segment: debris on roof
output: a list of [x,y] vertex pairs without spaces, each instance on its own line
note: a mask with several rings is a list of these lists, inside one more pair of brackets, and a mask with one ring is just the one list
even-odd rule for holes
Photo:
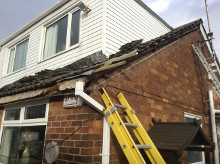
[[81,74],[89,70],[94,69],[104,64],[100,64],[104,62],[107,60],[107,59],[105,55],[101,52],[96,52],[96,53],[81,59],[67,66],[53,70],[44,70],[35,74],[35,75],[24,77],[15,82],[5,86],[0,89],[0,97],[16,94],[37,89],[44,88],[54,85],[59,80]]
[[121,47],[117,53],[110,56],[110,59],[126,54],[124,53],[129,53],[135,50],[139,51],[148,51],[146,52],[154,51],[157,49],[169,44],[170,43],[178,39],[183,37],[188,34],[200,28],[200,24],[202,23],[202,20],[200,19],[197,20],[192,22],[184,25],[177,28],[175,28],[171,31],[161,36],[146,42],[142,43],[142,40],[139,40],[133,41],[122,46]]
[[94,73],[104,71],[108,69],[109,70],[113,69],[125,64],[130,60],[136,58],[142,54],[146,55],[157,50],[190,33],[200,28],[200,24],[202,23],[202,19],[200,19],[174,29],[166,34],[151,40],[144,43],[140,40],[133,41],[122,46],[117,53],[110,56],[108,61],[103,52],[98,52],[77,61],[71,64],[64,67],[53,70],[44,70],[36,74],[36,75],[24,77],[21,79],[3,87],[0,90],[0,97],[7,96],[33,90],[38,89],[44,88],[52,86],[61,80],[70,77],[74,77],[90,70],[96,70],[92,72]]

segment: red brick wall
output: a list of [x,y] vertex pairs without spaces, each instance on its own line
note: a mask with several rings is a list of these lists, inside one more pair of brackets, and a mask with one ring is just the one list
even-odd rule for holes
[[52,141],[59,142],[76,130],[77,130],[82,123],[82,127],[78,131],[66,140],[59,144],[59,157],[56,163],[58,164],[87,163],[101,163],[101,156],[98,154],[101,154],[102,142],[103,121],[103,117],[92,109],[86,105],[80,108],[68,109],[63,109],[63,97],[57,97],[50,100],[49,114],[46,135],[46,145]]
[[[206,71],[191,47],[191,42],[196,44],[201,37],[198,31],[196,31],[170,45],[166,48],[158,52],[145,61],[146,55],[143,55],[138,59],[120,68],[105,74],[105,78],[100,78],[89,86],[90,90],[90,95],[99,102],[104,105],[98,91],[99,87],[104,87],[113,101],[117,103],[116,94],[122,92],[132,107],[136,112],[139,119],[147,131],[153,126],[151,119],[155,117],[156,121],[160,119],[164,122],[173,122],[184,121],[184,112],[202,116],[203,129],[208,137],[211,139],[211,130],[209,112],[209,105],[206,100],[208,100],[208,90],[212,88],[212,83],[207,80],[208,76]],[[85,105],[81,108],[67,109],[63,109],[63,98],[59,97],[50,99],[50,106],[46,139],[46,144],[51,141],[59,142],[79,127],[82,122],[82,126],[78,132],[65,141],[60,144],[60,153],[57,163],[101,163],[101,159],[102,139],[103,122],[101,116],[91,108]],[[111,150],[110,164],[128,163],[113,133],[111,131]],[[215,96],[216,102],[216,106],[220,106],[219,99]],[[186,164],[186,153],[181,158]],[[85,121],[89,119],[96,119],[92,121]],[[204,50],[205,56],[209,55]],[[120,70],[123,72],[119,74]]]
[[[136,112],[140,121],[144,126],[146,130],[150,129],[152,125],[151,119],[154,118],[157,120],[161,119],[164,122],[184,122],[184,112],[186,112],[202,116],[202,125],[206,135],[211,139],[211,130],[209,112],[209,104],[207,103],[208,97],[208,91],[213,84],[207,80],[208,76],[205,69],[192,49],[191,43],[197,44],[197,40],[201,40],[201,36],[198,31],[196,31],[181,39],[164,49],[158,52],[153,56],[145,60],[146,56],[143,56],[138,59],[115,71],[105,74],[105,77],[110,77],[110,79],[100,79],[90,88],[96,88],[97,83],[102,84],[97,88],[104,86],[107,91],[114,102],[117,102],[116,98],[116,94],[120,92],[124,94],[130,105]],[[111,143],[111,163],[127,163],[127,162],[114,136],[112,134]],[[102,103],[96,90],[94,90],[91,95]],[[205,56],[208,56],[207,52],[205,52]],[[123,72],[119,74],[120,70]],[[183,157],[184,160],[187,157]]]

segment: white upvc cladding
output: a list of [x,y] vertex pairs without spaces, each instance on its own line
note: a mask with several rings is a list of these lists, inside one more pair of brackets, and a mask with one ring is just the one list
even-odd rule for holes
[[[86,16],[82,14],[81,18],[80,33],[80,38],[78,46],[62,52],[47,60],[40,61],[42,51],[45,27],[49,22],[55,21],[70,11],[74,10],[74,6],[80,2],[80,0],[71,0],[63,6],[46,17],[21,34],[10,41],[2,47],[0,57],[0,87],[11,83],[25,76],[34,75],[35,73],[45,69],[55,69],[69,64],[86,56],[101,50],[102,46],[102,14],[103,0],[84,0],[83,2],[89,5],[91,12]],[[7,64],[8,56],[10,51],[10,47],[14,45],[25,37],[29,37],[28,53],[27,54],[26,66],[25,68],[7,75]]]
[[[46,27],[68,13],[75,10],[77,5],[81,0],[69,0],[66,4],[57,9],[11,40],[1,47],[0,58],[0,88],[15,81],[20,79],[25,76],[33,75],[38,72],[45,69],[54,69],[63,67],[75,61],[99,51],[101,51],[108,56],[117,52],[121,45],[139,39],[143,39],[147,41],[166,33],[171,30],[133,0],[82,0],[91,10],[88,15],[84,15],[81,11],[80,35],[79,44],[61,52],[54,56],[42,61],[43,46]],[[18,43],[25,38],[29,38],[29,43],[25,68],[11,73],[7,75],[8,57],[10,52],[10,48]]]
[[109,55],[114,53],[117,52],[121,45],[130,42],[134,40],[144,39],[144,41],[147,41],[157,37],[170,31],[170,29],[163,24],[156,18],[138,4],[133,0],[107,0],[106,11],[106,54]]

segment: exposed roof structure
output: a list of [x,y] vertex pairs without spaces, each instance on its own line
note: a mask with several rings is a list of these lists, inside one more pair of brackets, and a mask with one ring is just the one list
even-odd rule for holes
[[26,91],[35,90],[41,88],[45,88],[51,86],[52,86],[58,82],[58,81],[63,80],[66,78],[69,78],[83,73],[89,70],[94,69],[100,66],[99,64],[102,63],[107,60],[106,56],[101,53],[103,52],[98,52],[79,60],[78,61],[64,67],[53,70],[44,70],[32,76],[23,77],[23,78],[11,84],[5,86],[0,89],[0,97],[11,95],[24,92]]
[[[123,63],[118,65],[119,66],[125,64],[130,60],[132,60],[143,54],[145,55],[154,52],[158,49],[163,47],[173,42],[194,31],[200,28],[200,24],[202,23],[202,19],[200,19],[174,29],[171,31],[161,36],[146,42],[142,44],[142,40],[133,41],[122,46],[117,53],[110,56],[108,61],[105,55],[100,52],[93,54],[64,67],[53,70],[44,70],[32,76],[25,77],[11,84],[7,85],[0,89],[0,97],[21,93],[28,91],[52,86],[61,80],[69,77],[73,77],[81,74],[90,70],[94,70],[102,66],[110,60],[114,59],[115,61],[109,64],[115,63],[113,64],[118,63],[124,61]],[[137,51],[140,55],[127,56],[121,59],[119,57],[132,52]],[[112,66],[108,69],[113,68]]]

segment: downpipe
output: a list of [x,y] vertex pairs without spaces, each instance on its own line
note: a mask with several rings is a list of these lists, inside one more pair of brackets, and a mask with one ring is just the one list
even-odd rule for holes
[[[110,154],[110,126],[106,118],[104,116],[103,123],[103,139],[102,150],[102,154],[100,154],[102,157],[102,164],[109,164]],[[97,111],[103,115],[103,111],[105,108],[95,100],[84,92],[84,82],[80,81],[78,81],[77,83],[76,81],[75,94],[75,95],[81,98],[81,99],[92,107],[96,109],[96,111]]]
[[216,124],[215,115],[216,113],[220,113],[220,110],[216,110],[214,107],[213,94],[211,90],[209,90],[209,101],[210,105],[211,119],[212,134],[214,145],[215,143],[214,155],[215,163],[218,164],[219,164],[219,153],[218,146],[217,135],[217,131]]

